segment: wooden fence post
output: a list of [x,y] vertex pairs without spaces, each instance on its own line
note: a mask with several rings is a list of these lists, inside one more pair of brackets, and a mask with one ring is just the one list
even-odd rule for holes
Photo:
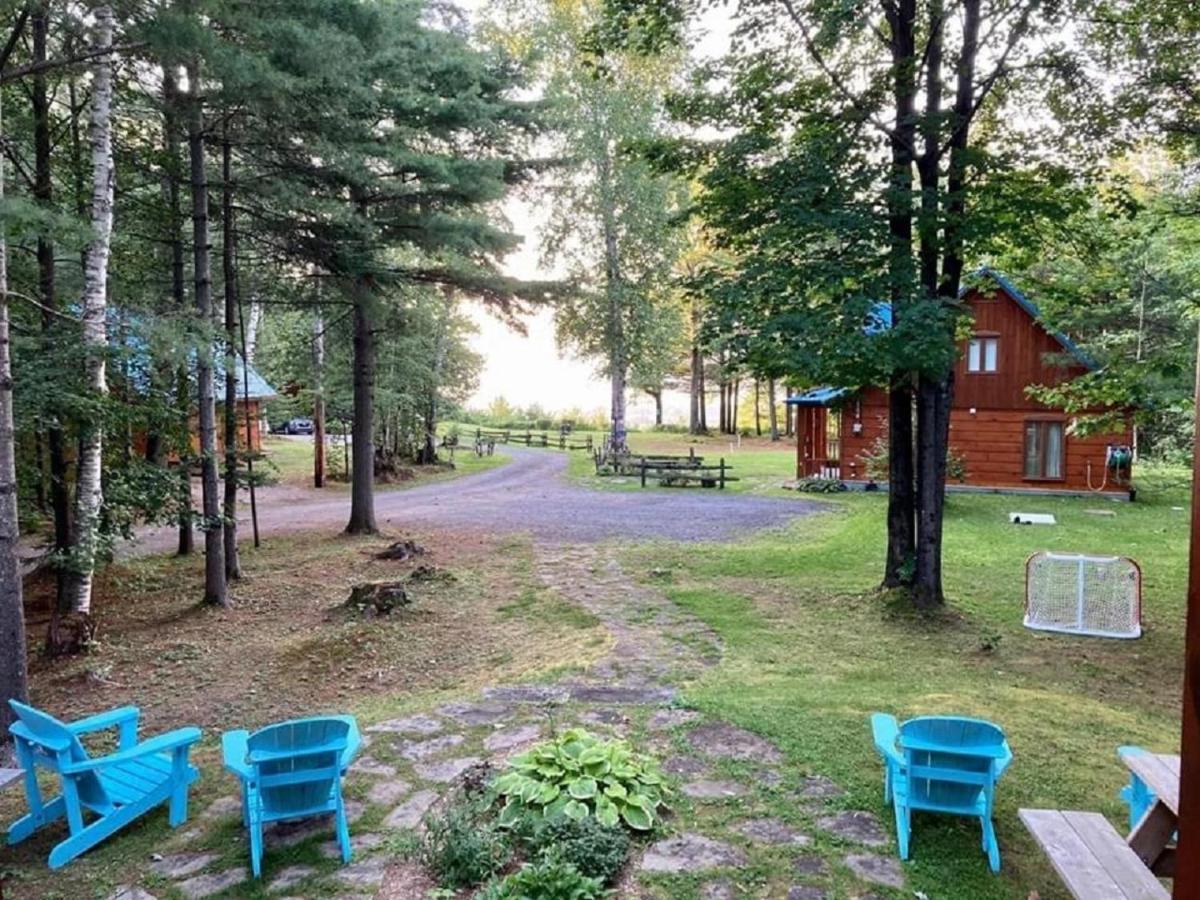
[[641,487],[646,487],[647,465],[645,457],[642,457],[640,462],[641,476]]
[[725,487],[725,462],[724,457],[720,458],[719,481],[719,489],[723,490]]

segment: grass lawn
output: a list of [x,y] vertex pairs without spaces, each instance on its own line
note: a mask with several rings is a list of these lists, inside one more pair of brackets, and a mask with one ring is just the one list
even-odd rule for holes
[[[941,616],[919,619],[901,601],[872,592],[883,568],[885,496],[849,493],[830,501],[828,514],[730,545],[628,547],[627,563],[716,630],[725,642],[725,660],[687,692],[687,701],[703,711],[736,722],[776,741],[800,769],[830,776],[848,789],[846,808],[874,809],[892,826],[881,796],[881,769],[870,740],[867,716],[883,710],[902,718],[927,713],[963,713],[995,720],[1007,730],[1016,758],[999,791],[996,819],[1005,868],[999,878],[988,873],[976,823],[918,815],[909,870],[911,886],[936,898],[1026,898],[1034,888],[1053,898],[1057,880],[1016,816],[1021,805],[1100,810],[1124,831],[1124,808],[1115,795],[1128,778],[1114,751],[1127,742],[1169,752],[1178,748],[1188,522],[1181,472],[1158,472],[1142,480],[1140,502],[953,494],[948,502],[945,568],[950,604]],[[1136,642],[1072,637],[1029,631],[1022,626],[1023,564],[1029,554],[1044,548],[1132,556],[1143,566],[1145,635]],[[1006,513],[1017,510],[1055,513],[1058,526],[1009,526]],[[1115,511],[1113,517],[1089,514],[1094,508]]]
[[[354,712],[363,726],[498,682],[547,678],[584,667],[604,652],[610,639],[597,620],[542,587],[533,572],[532,549],[527,539],[427,532],[407,534],[431,552],[420,561],[449,570],[455,581],[416,588],[414,604],[386,619],[363,619],[337,610],[356,582],[404,577],[413,565],[375,560],[371,554],[389,543],[384,537],[358,539],[315,532],[274,538],[259,552],[246,545],[242,552],[243,579],[232,586],[232,610],[198,607],[203,582],[202,559],[148,558],[108,567],[97,581],[94,609],[101,624],[98,649],[84,657],[51,663],[30,649],[32,701],[70,719],[128,703],[141,706],[144,737],[187,724],[201,726],[205,736],[193,758],[203,775],[192,791],[192,814],[235,791],[235,781],[220,768],[220,732],[321,712]],[[114,886],[143,874],[151,854],[172,848],[218,853],[228,867],[247,863],[239,829],[197,839],[177,838],[168,830],[165,806],[56,873],[46,869],[46,856],[65,831],[55,826],[0,854],[0,895],[7,898],[108,898]],[[28,585],[30,640],[41,641],[53,592],[51,579],[40,579]],[[25,812],[22,791],[0,792],[0,823],[6,824]],[[336,868],[309,849],[277,852],[275,866],[301,862]],[[262,881],[239,888],[228,897],[267,897]]]
[[[657,587],[716,631],[724,643],[723,661],[683,688],[685,704],[760,733],[785,751],[787,784],[802,774],[825,774],[847,789],[843,807],[872,810],[892,829],[867,722],[869,713],[961,713],[990,718],[1005,727],[1017,758],[1000,786],[996,819],[1005,868],[993,877],[979,848],[978,825],[963,820],[917,817],[906,891],[875,893],[896,900],[921,890],[932,900],[1062,898],[1055,876],[1016,818],[1020,805],[1100,810],[1124,830],[1124,809],[1115,795],[1127,778],[1114,749],[1128,742],[1167,752],[1177,747],[1188,524],[1185,472],[1150,469],[1139,480],[1139,501],[952,494],[948,500],[945,567],[949,604],[940,615],[918,619],[902,601],[873,591],[883,566],[885,497],[877,494],[806,495],[778,488],[793,473],[791,445],[709,438],[693,445],[705,456],[727,456],[743,479],[729,489],[822,501],[827,511],[726,545],[616,544],[613,550],[631,575]],[[186,724],[203,727],[196,810],[234,790],[220,769],[217,747],[220,731],[326,710],[355,712],[364,724],[473,693],[495,681],[543,680],[581,669],[604,654],[612,639],[593,617],[539,584],[526,538],[433,531],[411,535],[433,552],[427,560],[454,573],[453,584],[429,587],[414,606],[385,621],[348,619],[334,611],[353,583],[408,571],[370,556],[386,539],[359,540],[314,533],[273,538],[261,551],[243,549],[246,578],[233,587],[233,610],[198,609],[202,561],[151,558],[114,565],[98,580],[96,605],[102,625],[97,653],[55,664],[31,654],[34,701],[69,716],[130,702],[143,706],[148,733]],[[1022,626],[1024,560],[1041,548],[1133,556],[1143,567],[1145,636],[1135,641],[1076,638],[1029,631]],[[166,814],[159,812],[55,874],[43,865],[52,840],[37,836],[0,857],[0,878],[14,897],[107,897],[112,886],[134,877],[167,839]],[[839,864],[847,848],[820,831],[789,790],[764,791],[773,814],[814,838],[812,850],[829,860],[835,897],[852,897],[862,887]],[[741,897],[782,896],[792,873],[783,850],[735,875]],[[743,817],[737,802],[693,805],[681,799],[675,828]],[[183,846],[220,854],[221,865],[244,865],[244,847],[234,826]],[[283,478],[307,478],[311,444],[270,441]],[[33,641],[43,634],[53,586],[37,580],[28,587]],[[691,437],[639,432],[630,437],[635,451],[686,452]],[[697,900],[699,880],[662,875],[651,880],[655,897]],[[594,479],[590,458],[571,453],[571,476],[612,490],[641,490],[632,479]],[[1009,526],[1008,511],[1053,512],[1058,526]],[[300,863],[335,868],[304,846],[277,855],[274,865]],[[454,475],[498,465],[502,456],[478,459],[465,447]],[[0,822],[14,818],[24,805],[18,791],[0,795]],[[245,885],[231,896],[264,897],[262,885]]]

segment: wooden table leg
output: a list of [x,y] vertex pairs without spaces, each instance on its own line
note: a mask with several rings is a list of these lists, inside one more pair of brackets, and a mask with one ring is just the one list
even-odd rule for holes
[[1127,838],[1127,843],[1149,868],[1157,873],[1162,859],[1164,866],[1169,862],[1162,857],[1167,856],[1168,847],[1178,827],[1177,816],[1159,799],[1146,812]]

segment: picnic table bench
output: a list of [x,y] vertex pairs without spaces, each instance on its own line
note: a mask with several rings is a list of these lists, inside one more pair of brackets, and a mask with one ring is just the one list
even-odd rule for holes
[[674,460],[657,460],[644,456],[637,462],[635,467],[640,474],[641,486],[646,487],[648,479],[656,479],[659,483],[684,484],[696,482],[702,487],[724,489],[726,482],[739,480],[735,477],[727,474],[732,467],[726,464],[722,457],[717,465],[705,465],[697,463]]
[[1045,852],[1067,889],[1079,900],[1169,900],[1170,895],[1134,850],[1104,816],[1098,813],[1041,809],[1021,809],[1018,815]]

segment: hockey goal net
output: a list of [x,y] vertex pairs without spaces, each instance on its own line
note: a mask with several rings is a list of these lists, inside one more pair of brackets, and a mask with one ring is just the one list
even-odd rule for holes
[[1031,555],[1026,564],[1026,595],[1024,624],[1029,628],[1074,634],[1121,638],[1135,638],[1141,635],[1141,572],[1137,563],[1128,557],[1111,557],[1044,551]]

